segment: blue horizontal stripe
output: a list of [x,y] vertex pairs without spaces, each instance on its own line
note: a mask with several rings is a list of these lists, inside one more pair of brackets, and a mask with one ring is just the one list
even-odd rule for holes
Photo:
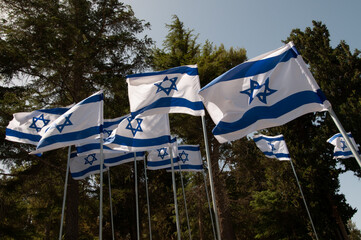
[[168,135],[161,136],[156,138],[146,139],[140,139],[125,137],[119,135],[115,135],[115,137],[107,138],[105,144],[109,144],[109,143],[123,146],[134,147],[151,147],[160,145],[165,144],[170,142],[170,136]]
[[41,138],[41,136],[37,134],[36,135],[27,133],[20,132],[12,129],[6,128],[6,136],[19,138],[20,139],[29,140],[35,142],[39,142]]
[[204,110],[204,107],[202,101],[193,102],[188,100],[184,98],[170,97],[164,97],[155,101],[149,105],[137,111],[131,113],[133,117],[144,112],[148,110],[159,108],[170,107],[185,107],[191,109],[195,111]]
[[43,113],[52,114],[61,115],[68,111],[71,108],[53,108],[51,109],[45,109],[35,110]]
[[256,136],[258,137],[254,137],[253,139],[256,143],[257,142],[261,140],[272,141],[280,141],[284,140],[284,137],[283,136],[274,138],[270,137],[262,136]]
[[195,76],[198,75],[198,68],[194,68],[186,66],[179,66],[181,67],[177,67],[162,71],[152,72],[146,73],[142,73],[129,75],[127,76],[128,80],[129,78],[153,76],[159,75],[176,74],[186,74],[191,76]]
[[[79,146],[76,147],[77,151],[77,153],[82,154],[80,153],[88,152],[94,150],[100,150],[100,143],[89,143],[91,144],[87,144]],[[105,145],[103,145],[103,149],[105,150],[114,151],[116,150],[114,150],[109,147]]]
[[74,158],[77,157],[77,152],[71,152],[70,157],[70,158]]
[[37,147],[37,149],[41,148],[57,143],[64,143],[72,141],[80,140],[88,138],[97,134],[100,134],[101,127],[97,126],[93,127],[79,131],[60,134],[54,135],[47,137],[40,141]]
[[103,100],[103,93],[102,93],[92,96],[89,97],[80,102],[79,101],[79,105],[87,104],[90,103],[99,102]]
[[221,75],[212,81],[200,90],[200,92],[220,82],[228,81],[258,75],[269,71],[277,66],[281,62],[286,62],[293,58],[297,58],[299,54],[295,48],[293,48],[286,51],[280,55],[273,57],[256,61],[248,62],[243,63],[235,67]]
[[[84,170],[77,172],[73,173],[73,171],[71,174],[73,178],[80,178],[84,176],[89,173],[97,171],[101,170],[100,169],[100,164],[92,166],[91,166],[88,168]],[[104,165],[103,164],[103,169],[107,168]]]
[[[157,161],[147,161],[147,165],[150,167],[159,167],[169,165],[171,164],[171,160],[170,158],[168,159]],[[178,161],[178,157],[174,158],[173,159],[173,163],[177,163]]]
[[[203,169],[203,165],[191,165],[183,164],[185,165],[181,165],[179,169],[179,166],[178,165],[173,167],[175,168],[173,169],[177,170],[181,169],[182,170],[201,170]],[[171,170],[171,168],[166,168],[166,170]]]
[[[342,134],[341,133],[337,133],[339,134],[336,134],[330,138],[328,142],[330,143],[337,138],[342,137],[343,138]],[[350,133],[348,134],[347,134],[349,138],[353,138],[351,133]]]
[[255,123],[259,120],[266,119],[275,119],[280,117],[283,115],[304,105],[312,103],[317,103],[322,104],[322,103],[319,97],[315,92],[311,91],[302,91],[289,96],[281,100],[275,104],[271,106],[259,106],[251,108],[243,114],[242,118],[234,122],[226,122],[220,121],[212,131],[214,135],[220,135],[230,133],[244,129]]
[[119,125],[120,122],[124,120],[127,116],[125,116],[117,120],[105,120],[103,125],[105,129],[110,128],[110,127],[115,125]]
[[290,155],[285,153],[280,153],[266,152],[262,152],[267,156],[275,156],[277,158],[290,158]]
[[180,146],[182,145],[178,146],[178,150],[182,150],[195,151],[200,151],[200,147],[198,146]]
[[[124,155],[119,156],[111,158],[106,158],[104,161],[105,164],[111,164],[120,162],[131,159],[134,159],[134,154],[135,153],[132,152],[128,153]],[[145,153],[143,152],[136,152],[136,157],[144,157]]]
[[[350,151],[336,151],[335,153],[334,151],[334,156],[337,157],[342,156],[346,157],[349,156],[353,157],[353,153]],[[358,154],[361,154],[360,150],[359,152],[358,150]]]

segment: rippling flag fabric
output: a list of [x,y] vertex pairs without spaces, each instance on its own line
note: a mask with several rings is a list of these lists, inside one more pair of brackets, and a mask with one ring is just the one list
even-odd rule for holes
[[[149,151],[148,150],[147,163],[147,169],[152,170],[164,169],[172,167],[171,166],[171,156],[174,158],[173,159],[173,163],[174,167],[175,167],[178,160],[178,145],[175,138],[174,137],[171,141],[170,145]],[[170,153],[170,147],[172,150],[172,156]]]
[[280,160],[290,160],[290,157],[288,149],[285,141],[283,135],[272,136],[268,136],[260,134],[253,136],[253,140],[254,140],[258,148],[264,153],[266,157],[271,158],[276,158]]
[[307,113],[321,111],[326,111],[330,104],[326,99],[306,65],[298,52],[292,42],[290,42],[282,47],[252,59],[237,66],[218,77],[201,89],[199,93],[205,106],[216,126],[212,132],[220,143],[235,140],[241,138],[254,131],[271,127],[282,125],[298,117]]
[[[174,165],[174,169],[178,171],[193,172],[203,171],[203,164],[199,145],[178,145],[178,163]],[[167,170],[171,171],[170,167]]]
[[35,110],[31,112],[21,112],[13,114],[13,119],[9,123],[6,129],[6,135],[5,139],[10,141],[28,144],[37,145],[41,138],[41,136],[39,133],[43,127],[45,127],[49,125],[60,116],[70,109],[71,105],[70,107],[47,109]]
[[[347,158],[354,157],[352,151],[351,153],[351,149],[348,147],[346,142],[341,134],[342,133],[337,133],[327,140],[327,142],[333,145],[334,145],[334,158],[343,158],[343,159]],[[348,136],[358,152],[360,155],[360,152],[356,143],[351,133],[349,131]]]
[[146,73],[142,73],[130,75],[127,76],[129,103],[132,116],[140,114],[146,115],[172,113],[184,113],[196,116],[204,116],[204,106],[198,94],[200,87],[197,65],[189,65],[168,69],[163,71]]
[[[100,173],[100,154],[91,154],[83,156],[77,156],[76,152],[72,152],[70,156],[70,170],[72,178],[76,180],[80,180],[85,178],[89,176],[90,175]],[[107,169],[106,167],[103,163],[103,172],[108,170]]]
[[100,133],[102,129],[103,115],[103,92],[100,91],[96,93],[78,103],[71,108],[58,118],[51,124],[47,127],[41,129],[40,134],[42,137],[39,142],[35,151],[31,152],[31,154],[41,153],[47,151],[71,145],[80,144],[89,140],[90,139],[95,139],[100,137]]

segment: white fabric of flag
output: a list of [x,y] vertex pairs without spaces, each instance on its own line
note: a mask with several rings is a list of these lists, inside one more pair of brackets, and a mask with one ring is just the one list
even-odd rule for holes
[[[104,154],[104,165],[108,167],[116,166],[122,164],[132,162],[134,162],[134,153],[132,152],[122,152],[124,153],[113,154],[115,153],[109,154]],[[145,156],[145,152],[136,152],[135,155],[136,161],[138,161],[143,160]]]
[[35,110],[31,112],[21,112],[13,114],[13,119],[9,123],[6,129],[6,135],[5,139],[14,142],[37,145],[41,138],[40,132],[42,128],[48,126],[60,116],[70,109],[71,106],[67,106],[69,107],[48,109]]
[[113,150],[133,152],[140,152],[167,146],[171,139],[170,134],[169,119],[168,114],[160,114],[156,115],[146,116],[139,115],[135,117],[129,115],[120,122],[116,129],[114,129],[110,137],[105,139],[104,146],[108,147]]
[[[178,171],[191,172],[196,172],[203,171],[203,163],[202,159],[199,145],[178,145],[178,161],[176,165],[175,163],[174,170]],[[167,171],[171,171],[171,169],[167,167]]]
[[326,111],[330,104],[320,89],[294,45],[290,42],[282,47],[252,59],[237,66],[218,77],[201,89],[199,93],[205,106],[216,126],[213,130],[213,133],[219,142],[222,143],[242,138],[248,134],[261,129],[282,125],[298,117],[307,113],[321,111]]
[[39,142],[35,151],[31,152],[31,154],[41,153],[47,151],[71,145],[80,144],[89,140],[99,138],[102,126],[103,118],[103,92],[100,91],[83,100],[75,105],[62,115],[46,128],[42,128],[40,134],[42,137]]
[[[95,139],[93,141],[93,139],[88,142],[76,146],[78,156],[85,155],[87,155],[93,153],[100,153],[100,144],[99,140]],[[103,130],[104,142],[106,138],[107,138],[111,135],[112,131],[118,127],[119,123],[125,119],[128,115],[125,116],[120,117],[113,119],[104,119]],[[103,145],[103,153],[106,154],[119,153],[119,151],[111,149],[107,145]]]
[[[173,159],[173,163],[174,167],[175,167],[178,160],[178,145],[176,139],[177,138],[173,138],[169,146],[163,147],[149,151],[148,150],[147,161],[147,169],[152,170],[156,170],[170,168],[171,166],[171,157],[172,155]],[[171,156],[170,154],[170,147],[172,150],[172,154]]]
[[280,160],[290,160],[290,157],[288,149],[285,141],[283,135],[272,136],[268,136],[260,134],[253,136],[253,140],[254,140],[258,148],[264,153],[266,157],[271,158],[276,158]]
[[[90,175],[96,174],[100,173],[100,154],[95,154],[95,153],[84,156],[77,156],[76,152],[72,152],[70,158],[70,169],[71,175],[73,179],[78,180],[84,179]],[[108,170],[107,169],[106,167],[103,163],[103,172]]]
[[172,113],[184,113],[196,116],[204,116],[205,113],[203,104],[198,94],[200,87],[197,65],[188,65],[169,69],[164,71],[145,73],[135,74],[127,76],[129,102],[132,116],[140,114],[146,115]]
[[[334,145],[334,158],[340,158],[344,159],[352,157],[354,157],[351,151],[341,133],[337,133],[327,140],[327,142],[333,145]],[[360,152],[358,146],[355,141],[351,133],[347,133],[347,134],[354,146],[358,153],[360,154]]]

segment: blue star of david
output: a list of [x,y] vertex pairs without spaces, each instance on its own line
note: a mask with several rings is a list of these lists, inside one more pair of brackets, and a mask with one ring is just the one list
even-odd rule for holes
[[[38,132],[51,121],[49,120],[44,118],[44,114],[42,114],[38,117],[33,117],[32,123],[29,127],[29,128],[33,128]],[[41,127],[37,126],[37,121],[41,121],[43,122],[43,126]]]
[[95,161],[98,159],[94,156],[97,154],[93,153],[95,154],[90,154],[86,157],[84,158],[85,162],[84,164],[86,165],[87,164],[92,165],[94,161]]
[[72,114],[72,113],[67,116],[65,116],[65,120],[63,124],[56,125],[56,127],[60,133],[61,133],[65,126],[69,126],[73,125],[71,121],[70,122],[70,118]]
[[276,150],[277,149],[273,146],[275,145],[273,144],[269,142],[268,141],[268,145],[272,148],[271,149],[272,152]]
[[111,135],[112,131],[110,130],[103,129],[103,133],[107,135],[106,137],[109,137]]
[[[264,84],[260,85],[259,84],[258,82],[251,79],[250,80],[250,88],[240,92],[240,93],[245,94],[247,94],[249,97],[249,103],[250,105],[256,96],[262,103],[268,104],[267,103],[267,96],[268,96],[276,92],[278,90],[270,89],[269,86],[269,78],[267,78]],[[258,92],[257,91],[255,95],[255,90],[258,90],[262,88],[263,86],[265,90]]]
[[131,131],[133,135],[133,137],[135,136],[137,132],[143,132],[142,127],[141,129],[141,124],[143,120],[143,119],[138,118],[134,120],[138,121],[137,122],[137,124],[136,128],[133,128],[132,124],[131,123],[133,119],[132,117],[127,117],[128,122],[128,126],[127,124],[126,129],[131,130]]
[[187,161],[189,161],[188,156],[190,154],[185,153],[184,149],[180,154],[179,152],[179,156],[180,160],[184,163]]
[[[179,91],[178,90],[176,86],[176,82],[178,78],[179,77],[175,77],[170,79],[166,76],[163,81],[159,83],[155,83],[154,85],[158,87],[156,93],[163,91],[167,94],[167,97],[170,94],[171,90]],[[164,87],[164,85],[168,86],[169,84],[170,81],[170,86],[168,87]],[[164,84],[163,86],[161,85]]]
[[167,149],[165,148],[159,148],[161,149],[157,149],[158,153],[158,157],[159,157],[163,160],[165,156],[170,155],[167,153]]
[[340,142],[342,146],[341,147],[343,151],[347,148],[347,146],[344,140],[340,140]]

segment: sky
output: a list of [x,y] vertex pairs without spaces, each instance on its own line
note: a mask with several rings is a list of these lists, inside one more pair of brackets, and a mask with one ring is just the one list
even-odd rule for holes
[[[203,44],[207,40],[218,46],[223,43],[226,48],[234,47],[245,48],[249,59],[280,47],[284,44],[281,41],[286,39],[292,30],[298,28],[304,31],[306,27],[312,27],[312,20],[321,21],[327,26],[330,34],[331,44],[334,48],[343,39],[349,44],[351,51],[361,48],[361,13],[361,0],[347,0],[343,1],[337,0],[253,0],[181,0],[124,0],[123,2],[131,6],[137,18],[144,20],[151,24],[151,29],[145,33],[156,42],[157,47],[162,47],[162,43],[168,32],[166,25],[171,23],[173,15],[177,15],[187,29],[194,30],[194,34],[199,34],[198,43]],[[352,219],[360,230],[361,228],[361,181],[349,171],[340,177],[340,192],[345,194],[347,202],[353,207],[359,209]],[[347,131],[351,131],[344,126]],[[355,161],[352,157],[351,161]]]

